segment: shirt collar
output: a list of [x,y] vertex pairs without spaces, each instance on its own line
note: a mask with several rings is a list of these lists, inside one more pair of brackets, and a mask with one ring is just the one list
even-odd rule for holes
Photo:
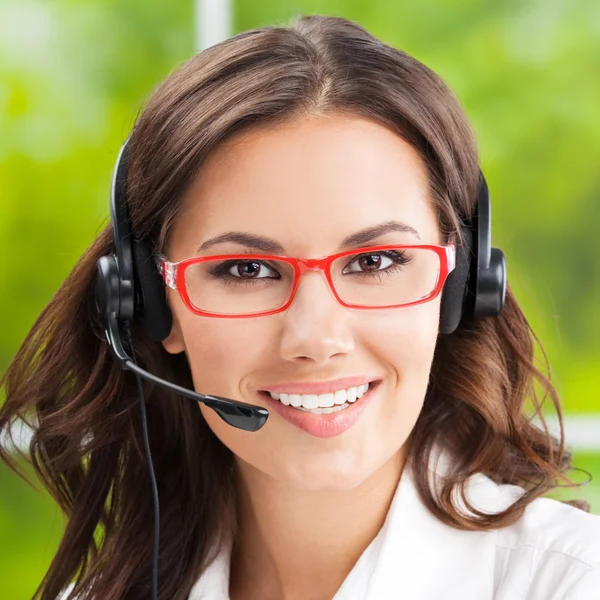
[[[382,528],[363,553],[336,594],[333,600],[391,600],[399,597],[422,598],[444,598],[448,600],[491,600],[493,596],[494,565],[497,530],[487,531],[468,531],[456,529],[439,521],[423,504],[416,490],[413,473],[406,467],[401,477]],[[229,600],[229,586],[231,542],[228,542],[193,587],[188,600]],[[501,495],[497,484],[481,473],[469,478],[466,490],[467,497],[474,507],[490,514],[498,512],[512,503],[523,490],[507,485],[507,493]],[[430,482],[435,490],[450,463],[449,453],[435,445],[429,470]],[[457,494],[454,499],[463,513],[471,514]],[[474,572],[469,566],[473,564],[473,557],[477,557],[477,568]]]
[[[468,531],[456,529],[439,521],[426,507],[421,500],[415,486],[414,472],[407,468],[402,475],[382,529],[362,555],[333,600],[391,600],[399,597],[416,598],[443,598],[447,600],[489,600],[493,599],[493,583],[496,537],[496,531]],[[489,513],[495,513],[499,507],[498,485],[484,475],[475,475],[467,483],[467,497],[474,507]],[[435,487],[439,482],[438,477],[445,474],[449,461],[449,454],[438,449],[433,453],[433,467],[430,466],[430,483]],[[455,499],[462,511],[468,514],[465,504],[455,494]],[[475,558],[477,566],[476,571],[470,570]]]

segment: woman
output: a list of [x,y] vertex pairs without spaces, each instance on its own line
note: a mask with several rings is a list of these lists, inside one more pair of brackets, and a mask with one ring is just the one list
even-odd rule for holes
[[[164,276],[172,326],[164,340],[152,341],[135,322],[132,336],[139,366],[183,387],[267,408],[270,416],[259,432],[230,427],[209,407],[145,383],[149,437],[160,500],[159,599],[439,599],[600,599],[600,520],[582,504],[540,498],[568,478],[572,457],[560,440],[532,424],[524,402],[540,405],[533,384],[540,385],[562,415],[555,389],[533,363],[535,337],[509,287],[499,316],[464,320],[452,334],[440,333],[441,288],[464,241],[460,225],[472,221],[480,183],[476,143],[459,102],[431,70],[345,19],[312,16],[296,19],[289,28],[264,28],[243,33],[193,57],[156,89],[130,136],[126,196],[133,234],[151,244]],[[113,361],[95,305],[96,261],[115,250],[110,224],[91,245],[34,326],[3,378],[8,398],[0,413],[0,434],[16,416],[36,415],[30,461],[69,518],[64,537],[39,591],[42,599],[54,599],[74,581],[65,597],[136,600],[151,597],[153,502],[144,453],[136,377]],[[288,306],[294,275],[290,260],[260,260],[260,254],[305,259],[350,252],[331,264],[331,283],[319,270],[303,272]],[[188,264],[185,278],[175,278],[173,263]],[[257,259],[225,261],[223,255],[258,255]]]

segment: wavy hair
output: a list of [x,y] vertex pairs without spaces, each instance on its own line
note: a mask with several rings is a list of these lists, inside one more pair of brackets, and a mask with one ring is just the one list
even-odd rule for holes
[[[460,224],[469,220],[475,206],[478,181],[477,145],[461,105],[441,78],[412,56],[383,43],[357,24],[339,17],[297,16],[287,26],[265,27],[243,32],[190,58],[155,89],[137,119],[131,138],[127,198],[133,231],[159,252],[166,246],[173,223],[179,218],[181,196],[208,158],[226,138],[244,129],[310,115],[350,114],[373,119],[398,134],[416,150],[427,168],[430,192],[445,243],[454,235],[460,240]],[[1,379],[7,398],[0,410],[0,433],[9,436],[14,419],[22,419],[34,429],[30,448],[19,456],[29,463],[67,517],[63,538],[35,597],[53,600],[73,581],[70,597],[119,600],[141,600],[150,596],[153,508],[145,460],[135,375],[113,361],[93,302],[97,258],[113,252],[112,228],[109,222],[80,258],[50,303],[44,308]],[[551,382],[534,364],[536,337],[509,286],[504,311],[496,318],[473,321],[450,335],[439,336],[423,408],[408,441],[419,496],[436,518],[452,527],[474,530],[499,528],[518,521],[529,503],[565,482],[570,487],[571,454],[565,447],[560,401]],[[153,455],[161,508],[159,599],[184,600],[226,535],[236,529],[233,454],[213,434],[195,404],[145,382],[150,446],[161,449]],[[475,473],[483,473],[496,482],[522,486],[527,492],[505,511],[492,515],[460,513],[453,494]],[[171,355],[133,324],[137,363],[158,376],[193,389],[193,382],[185,354]],[[436,441],[450,450],[455,460],[439,496],[434,495],[425,473]],[[550,434],[540,408],[549,395],[561,422],[559,439]],[[3,448],[0,457],[24,478],[14,454]],[[590,510],[584,501],[571,501],[582,510]],[[526,413],[526,401],[534,407],[534,415]],[[531,422],[539,414],[543,429]]]

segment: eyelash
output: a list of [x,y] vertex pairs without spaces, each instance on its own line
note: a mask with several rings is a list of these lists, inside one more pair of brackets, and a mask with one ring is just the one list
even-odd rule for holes
[[[219,264],[211,271],[211,275],[219,279],[226,285],[255,285],[259,282],[264,282],[275,279],[274,277],[251,278],[245,278],[233,276],[229,272],[231,267],[250,262],[257,263],[275,271],[274,267],[270,266],[266,261],[253,260],[229,260]],[[394,261],[394,263],[384,269],[370,272],[354,272],[351,274],[363,278],[378,278],[382,274],[391,274],[404,268],[413,259],[406,257],[406,252],[389,250],[372,253],[367,253],[356,255],[345,268],[362,257],[373,256],[384,256]]]

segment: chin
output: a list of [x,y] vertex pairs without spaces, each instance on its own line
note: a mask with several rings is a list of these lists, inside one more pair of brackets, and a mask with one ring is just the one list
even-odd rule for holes
[[[371,470],[357,467],[357,461],[348,456],[337,459],[330,457],[323,460],[304,461],[300,464],[295,466],[294,470],[287,469],[279,478],[295,489],[307,491],[323,491],[331,492],[352,490],[361,485],[371,474]],[[372,471],[376,471],[376,465],[373,465]]]

